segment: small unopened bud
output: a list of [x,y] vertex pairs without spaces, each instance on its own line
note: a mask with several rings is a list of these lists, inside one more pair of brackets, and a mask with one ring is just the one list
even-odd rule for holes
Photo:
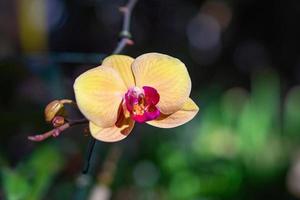
[[68,103],[69,104],[73,103],[73,101],[64,99],[62,100],[55,100],[49,103],[46,107],[44,112],[45,116],[45,120],[50,123],[55,118],[53,117],[60,116],[64,117],[66,116],[66,112],[64,106],[64,104]]
[[64,107],[63,102],[62,104],[59,100],[55,100],[51,102],[46,106],[44,113],[45,113],[45,119],[47,122],[51,122],[54,118],[54,117],[58,115],[62,115],[64,112]]
[[53,128],[54,126],[55,128],[58,127],[62,126],[65,122],[65,118],[61,116],[55,116],[52,121]]

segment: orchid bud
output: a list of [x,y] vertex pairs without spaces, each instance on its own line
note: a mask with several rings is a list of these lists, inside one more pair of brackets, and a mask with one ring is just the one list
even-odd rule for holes
[[44,112],[45,116],[45,120],[50,123],[53,119],[57,116],[65,117],[66,116],[66,112],[64,106],[64,104],[68,103],[69,104],[74,103],[72,102],[74,101],[65,99],[63,100],[55,100],[49,103],[46,107]]
[[58,127],[62,126],[65,122],[65,118],[61,116],[55,116],[52,121],[53,128],[54,126],[55,128]]

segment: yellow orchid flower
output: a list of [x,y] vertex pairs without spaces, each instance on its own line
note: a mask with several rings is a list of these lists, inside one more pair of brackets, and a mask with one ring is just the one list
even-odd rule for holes
[[75,81],[74,86],[75,95],[78,106],[83,115],[90,121],[89,125],[92,136],[97,139],[102,141],[111,142],[119,141],[127,137],[133,129],[135,122],[141,123],[145,122],[151,125],[162,128],[172,128],[184,124],[193,118],[198,112],[199,108],[189,97],[191,89],[191,81],[187,70],[185,66],[180,60],[170,56],[158,53],[148,53],[140,56],[135,59],[124,55],[113,55],[106,58],[100,66],[87,71],[79,76]]

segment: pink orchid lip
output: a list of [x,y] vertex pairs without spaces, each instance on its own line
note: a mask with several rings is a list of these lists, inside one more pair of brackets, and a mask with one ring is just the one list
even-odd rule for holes
[[155,106],[159,101],[160,97],[158,92],[157,91],[157,90],[152,87],[148,86],[143,86],[143,88],[134,87],[128,90],[126,94],[125,95],[125,104],[127,109],[130,113],[131,118],[136,121],[142,123],[148,121],[153,120],[159,117],[160,113],[159,109]]

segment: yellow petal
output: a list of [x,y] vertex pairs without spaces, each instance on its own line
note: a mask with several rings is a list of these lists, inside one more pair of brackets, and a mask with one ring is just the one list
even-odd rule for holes
[[123,97],[127,89],[117,71],[112,68],[104,66],[100,66],[92,69],[82,74],[75,80],[74,87],[76,101],[80,110],[84,116],[95,124],[102,127],[111,127],[116,123],[118,115],[118,110]]
[[134,59],[128,56],[122,55],[113,55],[104,59],[102,63],[102,66],[108,66],[114,68],[119,73],[122,78],[124,82],[128,89],[129,88],[135,86],[135,83],[131,67],[132,62],[133,64]]
[[142,55],[135,59],[132,65],[132,68],[136,83],[137,87],[149,86],[155,88],[158,92],[160,96],[160,100],[157,106],[163,114],[170,114],[175,112],[179,110],[187,100],[189,96],[191,89],[191,81],[187,70],[184,64],[180,60],[170,56],[162,54],[156,53],[148,53]]
[[189,98],[185,103],[183,107],[178,111],[174,113],[169,115],[165,115],[163,114],[158,118],[155,120],[154,120],[147,122],[149,124],[157,127],[164,128],[171,128],[179,126],[189,121],[194,118],[194,117],[197,113],[199,110],[198,106],[195,104],[193,100]]
[[116,142],[122,140],[128,136],[132,130],[134,126],[134,121],[129,118],[127,118],[125,119],[116,125],[106,128],[102,128],[96,125],[91,122],[90,123],[89,125],[92,136],[98,140],[106,142]]

